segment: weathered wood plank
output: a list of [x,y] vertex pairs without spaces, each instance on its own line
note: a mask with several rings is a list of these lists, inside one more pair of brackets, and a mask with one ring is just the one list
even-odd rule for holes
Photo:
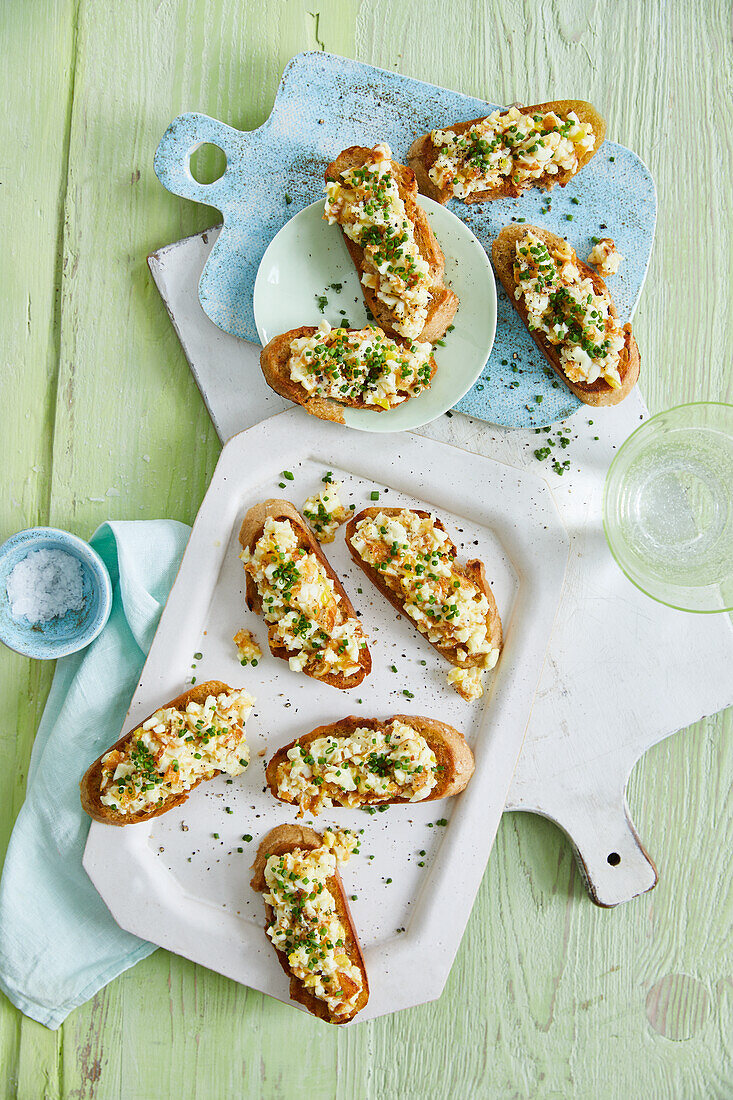
[[[0,118],[0,202],[2,209],[4,275],[0,283],[0,315],[2,319],[2,443],[3,493],[0,499],[0,541],[18,529],[47,521],[50,487],[58,353],[58,288],[60,280],[61,247],[74,45],[74,4],[69,0],[51,0],[45,5],[4,5],[0,10],[0,55],[3,59],[3,108]],[[13,822],[23,800],[30,751],[52,672],[48,664],[32,663],[5,650],[0,655],[0,697],[4,701],[0,728],[0,863],[4,855]],[[58,1037],[27,1021],[0,994],[0,1095],[57,1096]]]
[[[54,454],[53,521],[90,530],[105,516],[167,515],[192,521],[220,448],[145,264],[145,254],[158,245],[211,224],[217,214],[206,208],[196,209],[162,191],[152,172],[152,151],[173,114],[194,107],[248,128],[265,121],[284,64],[299,49],[316,46],[316,22],[302,4],[286,4],[283,23],[273,18],[272,4],[217,4],[165,5],[151,22],[149,4],[141,2],[115,11],[97,2],[81,7],[79,26],[80,43],[71,134],[67,253],[70,261],[62,292],[62,333],[57,436],[66,442]],[[71,1018],[63,1030],[63,1094],[146,1096],[152,1083],[160,1095],[262,1095],[264,1066],[276,1074],[281,1051],[300,1049],[303,1021],[285,1008],[161,951],[137,970],[132,981],[117,981]],[[315,1096],[323,1094],[322,1048],[297,1073]],[[123,1057],[110,1035],[121,1035],[122,1050],[139,1050],[140,1058]],[[109,118],[116,118],[116,142],[109,143]],[[155,1066],[152,1079],[141,1078],[141,1066]],[[335,1033],[321,1041],[336,1050]],[[257,1028],[257,1054],[253,1054],[253,1028]],[[292,1081],[295,1062],[282,1075]],[[221,1055],[224,1036],[229,1054]],[[141,79],[126,77],[131,68]]]
[[[608,116],[610,136],[636,148],[652,169],[661,199],[657,244],[635,325],[643,355],[642,389],[653,409],[700,396],[731,400],[728,182],[731,167],[728,10],[723,2],[603,0],[454,0],[449,9],[437,0],[165,0],[161,3],[80,0],[76,41],[73,3],[11,5],[0,16],[10,148],[22,136],[23,156],[0,165],[14,280],[0,289],[10,392],[4,416],[11,491],[0,514],[8,532],[45,516],[86,536],[106,516],[193,518],[218,454],[218,445],[145,265],[146,251],[215,221],[215,215],[165,194],[151,172],[152,151],[170,118],[181,110],[200,109],[246,129],[266,119],[284,63],[302,48],[324,48],[491,99],[532,101],[560,94],[590,97]],[[656,892],[609,913],[590,906],[564,838],[549,823],[520,814],[506,815],[447,989],[440,1002],[340,1032],[160,950],[75,1013],[56,1037],[0,1002],[0,1080],[8,1095],[144,1100],[153,1095],[348,1098],[476,1096],[724,1097],[732,1091],[731,887],[726,865],[733,829],[726,806],[733,768],[730,716],[711,719],[653,749],[635,769],[629,793],[633,814],[663,874]],[[8,732],[17,723],[18,737],[0,736],[0,842],[4,845],[22,796],[25,768],[49,672],[0,654]],[[15,414],[23,402],[31,405],[27,421]]]

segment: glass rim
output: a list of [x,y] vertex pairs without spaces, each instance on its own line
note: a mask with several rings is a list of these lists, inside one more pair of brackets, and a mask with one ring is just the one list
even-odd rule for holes
[[671,602],[648,590],[629,573],[615,551],[607,520],[607,510],[609,483],[613,472],[626,448],[637,435],[662,416],[685,409],[697,407],[726,408],[733,410],[733,403],[722,401],[693,401],[670,407],[650,416],[642,423],[624,440],[609,466],[604,480],[601,509],[602,525],[607,546],[616,564],[631,583],[646,596],[667,607],[687,613],[707,615],[733,613],[733,604],[716,608],[695,608]]

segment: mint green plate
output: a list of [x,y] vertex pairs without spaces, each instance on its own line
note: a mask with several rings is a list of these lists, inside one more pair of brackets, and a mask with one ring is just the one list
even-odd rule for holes
[[[395,432],[420,427],[453,407],[476,383],[490,356],[496,329],[497,303],[494,276],[484,248],[468,227],[448,209],[421,195],[419,199],[446,258],[445,280],[461,301],[450,332],[445,335],[445,345],[434,348],[437,370],[430,388],[394,409],[378,412],[344,408],[345,423],[350,427],[371,432]],[[323,199],[304,208],[282,227],[265,251],[256,277],[254,289],[254,315],[258,334],[263,345],[279,334],[302,325],[316,325],[325,318],[334,328],[347,319],[351,328],[364,326],[367,319],[359,278],[337,225],[329,225],[323,218]]]

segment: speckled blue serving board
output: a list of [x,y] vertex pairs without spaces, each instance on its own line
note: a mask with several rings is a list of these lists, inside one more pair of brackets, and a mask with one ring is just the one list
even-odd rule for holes
[[[286,67],[270,117],[256,130],[243,133],[205,115],[190,113],[175,118],[160,141],[153,166],[164,187],[187,199],[215,207],[223,216],[223,227],[202,274],[199,286],[200,305],[215,324],[235,336],[258,342],[252,305],[255,276],[265,248],[287,220],[323,193],[324,168],[344,147],[388,141],[396,160],[404,160],[414,138],[430,129],[485,115],[498,105],[323,52],[297,54]],[[591,237],[612,236],[625,259],[619,274],[608,281],[623,323],[631,318],[644,282],[653,241],[656,216],[656,193],[649,170],[635,153],[607,140],[592,161],[566,188],[529,192],[519,199],[469,205],[451,200],[450,207],[472,229],[490,255],[492,241],[504,225],[523,220],[567,237],[583,260],[592,246]],[[455,408],[476,418],[509,427],[537,427],[568,417],[582,405],[552,374],[498,283],[498,321],[494,348],[482,376]],[[220,146],[228,162],[223,177],[210,184],[197,183],[189,169],[190,154],[204,142]]]

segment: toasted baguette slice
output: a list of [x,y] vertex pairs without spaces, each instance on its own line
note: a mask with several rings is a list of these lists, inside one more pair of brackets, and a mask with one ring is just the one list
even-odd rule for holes
[[[444,335],[456,312],[459,304],[458,296],[444,284],[445,258],[424,212],[417,202],[418,189],[414,173],[410,168],[391,161],[392,173],[404,203],[407,216],[413,225],[415,239],[420,253],[428,264],[431,283],[431,298],[424,327],[416,340],[434,343]],[[346,149],[326,168],[325,181],[339,178],[340,174],[365,164],[372,158],[373,150],[367,147],[353,146]],[[394,326],[396,318],[387,305],[378,298],[374,290],[359,282],[368,308],[377,322],[388,334],[400,336]],[[364,250],[342,231],[344,241],[361,279],[364,269]]]
[[[352,542],[358,522],[366,518],[373,518],[380,513],[389,516],[398,514],[406,509],[369,507],[361,511],[348,522],[345,529],[345,541],[354,559],[370,580],[400,613],[406,614],[402,599],[385,584],[380,573],[362,559]],[[495,599],[486,577],[484,564],[479,559],[470,559],[463,567],[454,561],[453,566],[457,573],[467,578],[486,596],[489,607],[487,615],[487,636],[493,648],[500,649],[502,644],[502,625]],[[483,658],[479,655],[468,655],[465,660],[460,660],[457,654],[460,645],[447,647],[430,642],[432,646],[454,666],[465,668],[480,666]],[[423,518],[429,518],[432,513],[418,509],[410,509]],[[447,544],[455,558],[458,550],[450,540]],[[447,529],[438,518],[435,526],[443,531]],[[408,615],[409,621],[416,625],[413,619]]]
[[[273,756],[266,767],[266,781],[273,795],[281,801],[292,805],[294,800],[278,792],[277,775],[279,766],[287,762],[287,752],[296,745],[306,747],[319,738],[326,737],[344,738],[351,736],[356,729],[363,728],[383,732],[392,721],[397,720],[409,726],[422,736],[434,753],[440,769],[435,786],[421,802],[438,800],[460,793],[467,785],[475,769],[473,754],[461,733],[448,724],[423,716],[397,714],[383,720],[350,716],[317,728],[282,747]],[[413,804],[408,797],[383,798],[373,792],[360,797],[358,805],[382,804],[386,805]],[[337,800],[338,788],[328,794],[332,799],[334,807],[346,804]],[[314,812],[310,806],[304,806],[308,813]]]
[[[337,1024],[348,1023],[365,1006],[369,998],[369,990],[366,970],[363,957],[338,870],[334,875],[326,880],[326,887],[334,898],[337,913],[346,933],[345,951],[353,965],[359,969],[362,975],[363,987],[353,1011],[347,1016],[333,1016],[326,1002],[315,996],[292,972],[284,953],[276,949],[278,958],[285,972],[290,978],[290,996],[318,1018]],[[322,846],[323,838],[311,828],[295,824],[283,824],[272,829],[260,843],[253,866],[252,889],[262,893],[268,893],[265,872],[268,856],[285,854],[294,850],[310,851]],[[273,907],[266,903],[265,908],[266,915],[265,930],[270,926],[274,916]]]
[[[292,380],[290,376],[289,363],[291,355],[290,346],[293,341],[302,337],[312,337],[317,330],[316,326],[301,326],[273,338],[263,349],[260,356],[260,364],[266,381],[273,390],[285,398],[304,407],[305,411],[321,419],[344,423],[343,407],[350,407],[378,413],[385,411],[381,407],[369,404],[360,399],[346,398],[339,400],[310,393],[299,383]],[[436,370],[435,360],[431,354],[430,363],[430,382]],[[411,342],[401,337],[390,337],[399,343],[408,344]]]
[[[535,186],[548,191],[557,183],[563,187],[594,157],[605,138],[606,122],[589,102],[578,100],[559,100],[519,108],[525,114],[540,114],[551,110],[561,117],[575,111],[580,122],[590,123],[596,136],[596,142],[593,149],[582,154],[579,158],[578,168],[574,171],[561,170],[555,175],[546,174],[537,180],[516,184],[508,178],[497,188],[474,193],[458,200],[469,204],[508,197],[518,197],[523,191]],[[448,188],[439,188],[430,178],[429,173],[441,151],[432,143],[431,134],[427,133],[417,138],[413,143],[408,153],[408,164],[415,174],[420,192],[442,204],[446,204],[453,195]],[[460,136],[487,116],[478,118],[439,129],[448,130]]]
[[[300,546],[316,556],[333,583],[336,594],[340,597],[339,610],[339,623],[351,618],[357,619],[354,609],[341,582],[333,570],[320,545],[310,530],[304,518],[290,502],[280,499],[269,499],[250,508],[244,518],[240,531],[239,540],[242,547],[253,551],[268,517],[281,521],[286,520],[290,522],[297,533]],[[358,686],[371,671],[371,657],[367,646],[360,648],[359,671],[348,677],[342,671],[312,678],[337,688],[345,690]],[[248,608],[262,616],[262,601],[253,579],[247,573],[246,580],[246,600]],[[286,661],[298,652],[278,644],[274,645],[268,635],[268,641],[272,655]],[[306,675],[314,675],[303,669]]]
[[[202,782],[203,777],[195,782],[188,792],[172,797],[162,805],[152,810],[128,814],[121,813],[102,803],[100,795],[103,768],[102,759],[112,750],[121,749],[134,737],[151,714],[144,719],[131,731],[125,734],[93,762],[84,775],[80,784],[81,804],[86,813],[96,821],[111,825],[120,826],[142,822],[164,814],[174,807],[185,802],[192,790]],[[193,702],[203,704],[210,695],[219,695],[234,690],[223,682],[215,681],[207,681],[191,688],[163,706],[183,711],[189,702]]]
[[[625,324],[625,346],[619,368],[622,386],[616,390],[601,378],[591,383],[576,382],[569,379],[562,368],[558,349],[539,330],[528,330],[539,349],[562,381],[581,401],[590,406],[616,405],[626,397],[637,382],[640,371],[640,355],[630,324]],[[515,299],[514,261],[516,244],[529,229],[550,247],[563,243],[563,239],[543,228],[525,224],[504,227],[492,244],[492,258],[495,270],[513,306],[526,326],[528,314],[523,298]],[[596,293],[609,292],[604,280],[592,267],[580,260],[573,250],[573,262],[584,276],[592,281]],[[615,305],[611,302],[610,311],[612,316],[617,317]]]

